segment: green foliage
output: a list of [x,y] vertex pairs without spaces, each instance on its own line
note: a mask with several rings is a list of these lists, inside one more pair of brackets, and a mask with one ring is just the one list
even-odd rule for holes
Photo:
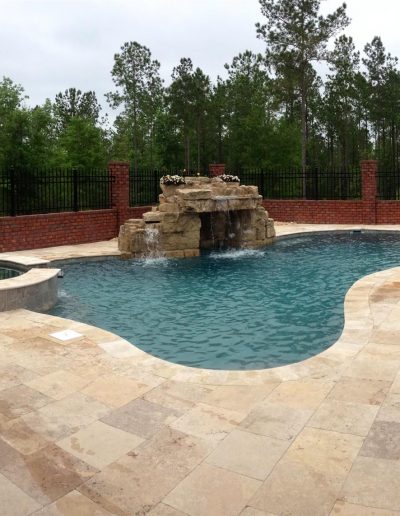
[[159,74],[160,62],[152,60],[150,50],[136,42],[127,42],[121,48],[121,53],[114,55],[114,64],[111,74],[117,90],[106,95],[108,102],[112,108],[123,108],[122,113],[118,116],[116,126],[117,133],[126,132],[122,136],[118,134],[117,139],[118,143],[116,152],[121,152],[120,146],[123,141],[132,140],[129,152],[129,159],[133,161],[136,171],[139,163],[147,160],[153,161],[155,132],[157,115],[162,106],[163,88]]
[[[48,100],[41,106],[28,108],[23,88],[6,77],[0,81],[0,170],[12,166],[22,169],[53,167],[104,168],[110,158],[132,162],[134,168],[205,171],[209,163],[222,162],[234,173],[244,168],[302,167],[304,178],[307,168],[316,166],[350,168],[366,157],[377,157],[385,169],[399,169],[400,122],[400,76],[397,59],[387,53],[381,39],[375,36],[365,47],[363,55],[357,50],[351,37],[341,34],[328,52],[328,42],[348,24],[345,3],[326,17],[320,14],[321,0],[259,0],[265,24],[257,24],[257,36],[267,44],[263,55],[247,50],[238,54],[225,66],[226,78],[218,77],[215,83],[187,57],[182,58],[173,70],[169,86],[164,88],[160,75],[160,63],[153,58],[148,48],[136,42],[126,42],[115,57],[111,74],[116,89],[106,94],[110,108],[117,110],[112,130],[100,116],[101,109],[94,92],[70,88],[56,95],[53,104]],[[328,62],[329,71],[324,81],[317,74],[315,64],[322,61]]]
[[302,145],[302,166],[304,174],[307,163],[307,140],[308,136],[307,119],[307,106],[314,81],[314,74],[312,68],[312,63],[324,60],[327,56],[326,48],[330,39],[348,25],[349,21],[346,15],[346,5],[342,4],[338,9],[325,17],[319,14],[321,0],[260,0],[262,14],[267,18],[266,24],[256,24],[258,37],[267,42],[266,57],[269,67],[274,70],[287,92],[287,96],[294,102],[294,92],[298,91],[300,107],[301,141]]

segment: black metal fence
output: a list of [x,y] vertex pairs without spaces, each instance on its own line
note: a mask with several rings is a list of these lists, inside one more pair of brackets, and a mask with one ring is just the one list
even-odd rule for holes
[[[144,206],[158,203],[158,197],[161,193],[160,182],[161,177],[165,175],[181,175],[184,173],[174,170],[163,170],[159,169],[155,170],[151,169],[139,169],[136,171],[132,169],[130,171],[130,206]],[[194,171],[185,171],[184,176],[194,176],[198,173]],[[208,171],[207,173],[203,173],[200,175],[208,175]]]
[[388,171],[382,171],[384,170],[378,172],[377,177],[377,193],[378,199],[383,200],[400,200],[400,170]]
[[[267,199],[300,199],[321,200],[325,199],[340,200],[361,199],[361,179],[359,170],[327,170],[309,169],[304,178],[300,169],[244,169],[236,173],[243,184],[258,186],[260,194]],[[139,169],[137,172],[130,170],[130,206],[150,205],[158,202],[158,197],[161,192],[159,181],[164,174],[176,174],[176,171]],[[185,175],[196,175],[193,172]]]
[[238,174],[242,184],[249,184],[258,186],[260,194],[266,199],[296,199],[319,200],[343,200],[360,199],[362,194],[361,189],[361,176],[359,170],[330,170],[308,169],[305,175],[298,169],[279,170],[273,169],[265,170],[243,170]]
[[70,211],[105,209],[111,208],[112,187],[113,179],[106,170],[56,169],[23,169],[10,168],[0,171],[0,216],[11,216]]

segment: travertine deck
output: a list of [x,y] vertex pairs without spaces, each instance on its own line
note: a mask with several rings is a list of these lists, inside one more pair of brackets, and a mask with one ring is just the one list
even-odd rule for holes
[[[22,310],[0,314],[0,515],[84,516],[88,515],[217,516],[315,515],[382,516],[400,514],[400,267],[362,278],[346,295],[346,325],[340,340],[324,353],[299,364],[261,371],[231,372],[190,369],[153,358],[108,332],[74,322]],[[48,259],[85,256],[88,248],[91,254],[116,254],[116,243],[101,244],[61,248],[22,253]],[[57,341],[51,334],[69,328],[83,335],[69,342]],[[315,226],[277,225],[278,234],[322,229]]]

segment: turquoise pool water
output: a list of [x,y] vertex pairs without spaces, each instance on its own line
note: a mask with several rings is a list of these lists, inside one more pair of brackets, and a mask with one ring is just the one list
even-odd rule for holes
[[73,263],[62,266],[65,274],[61,288],[61,298],[51,313],[91,324],[111,331],[125,338],[147,352],[170,361],[191,366],[218,369],[259,369],[296,362],[316,354],[333,344],[343,330],[343,302],[346,292],[355,281],[369,273],[400,265],[400,235],[376,233],[305,235],[278,241],[262,250],[232,251],[208,254],[194,259],[150,261],[123,261],[112,259],[104,261]]
[[13,269],[2,267],[0,267],[0,280],[16,277],[22,273],[18,271]]

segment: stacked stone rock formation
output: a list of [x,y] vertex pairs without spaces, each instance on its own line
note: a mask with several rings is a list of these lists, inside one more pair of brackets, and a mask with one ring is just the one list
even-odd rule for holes
[[130,219],[121,227],[119,237],[119,248],[124,258],[136,258],[148,256],[154,249],[155,240],[158,255],[168,257],[191,257],[199,255],[201,249],[239,248],[253,248],[263,246],[271,242],[275,236],[274,224],[262,205],[262,198],[256,186],[242,186],[238,183],[227,183],[218,178],[195,177],[186,179],[186,184],[177,186],[173,185],[161,185],[163,193],[159,196],[160,204],[151,211],[144,214],[142,219]]

